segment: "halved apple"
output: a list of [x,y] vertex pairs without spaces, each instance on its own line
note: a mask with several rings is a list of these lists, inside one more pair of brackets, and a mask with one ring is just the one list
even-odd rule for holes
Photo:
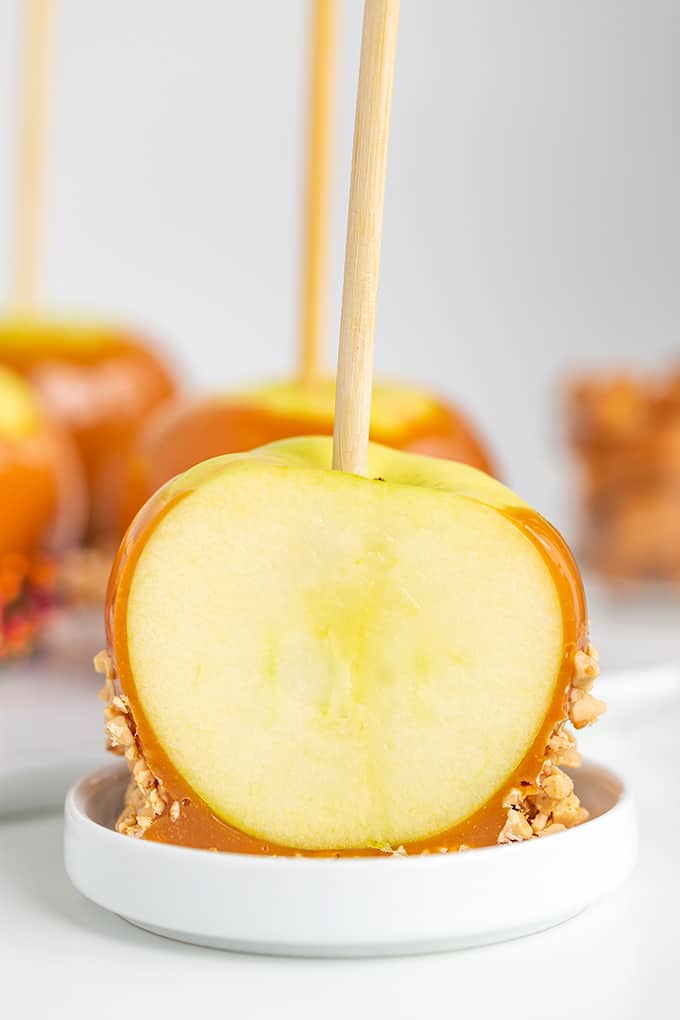
[[[251,449],[281,439],[304,435],[332,435],[334,419],[335,385],[334,379],[320,379],[309,385],[290,379],[239,392],[182,400],[169,404],[150,419],[138,435],[130,461],[123,515],[125,527],[154,491],[177,474],[208,458]],[[493,473],[490,455],[474,429],[459,410],[423,389],[402,384],[379,382],[373,387],[371,437],[376,442],[399,449],[461,461]]]
[[120,688],[109,712],[109,736],[129,756],[140,793],[148,792],[147,821],[135,834],[197,845],[275,852],[279,849],[322,852],[495,843],[507,818],[509,790],[536,783],[549,756],[548,745],[566,720],[576,658],[586,646],[583,591],[574,562],[558,534],[510,490],[472,467],[370,445],[368,479],[330,470],[332,440],[316,437],[279,442],[246,455],[225,456],[199,465],[167,485],[147,505],[126,537],[112,576],[109,604],[110,647]]

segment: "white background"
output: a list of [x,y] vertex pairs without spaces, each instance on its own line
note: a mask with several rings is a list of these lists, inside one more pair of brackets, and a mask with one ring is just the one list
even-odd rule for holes
[[[678,279],[680,124],[680,3],[670,0],[403,0],[387,196],[377,358],[382,375],[414,377],[450,393],[484,423],[511,483],[563,523],[558,384],[562,370],[614,361],[667,364],[678,350],[680,314]],[[302,127],[305,98],[307,6],[304,0],[55,0],[57,23],[44,299],[51,307],[109,313],[143,325],[168,344],[195,382],[216,387],[290,371],[295,347]],[[348,0],[343,5],[342,58],[339,78],[332,300],[328,316],[329,364],[334,363],[362,3]],[[0,0],[0,294],[7,289],[19,2]]]

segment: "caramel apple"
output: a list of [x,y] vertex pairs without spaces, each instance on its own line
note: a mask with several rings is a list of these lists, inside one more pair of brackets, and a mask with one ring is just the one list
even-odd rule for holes
[[27,319],[0,322],[0,362],[23,375],[35,387],[49,413],[70,432],[78,449],[87,482],[89,509],[84,541],[88,545],[107,545],[119,540],[120,503],[127,459],[136,434],[149,414],[175,391],[172,373],[160,357],[131,334],[113,328]]
[[468,465],[369,443],[373,348],[387,143],[399,0],[365,0],[333,437],[300,437],[205,461],[167,483],[146,503],[126,535],[111,575],[107,608],[108,649],[96,663],[106,674],[106,725],[111,749],[125,756],[132,777],[117,828],[122,834],[191,847],[267,855],[358,855],[431,853],[507,843],[558,832],[587,818],[563,765],[578,764],[567,722],[578,728],[594,720],[605,707],[590,693],[598,665],[588,641],[584,593],[576,564],[561,537],[540,515],[492,477]]
[[248,454],[221,457],[191,469],[158,492],[140,514],[121,548],[111,581],[108,610],[110,701],[108,728],[112,748],[125,753],[134,777],[129,802],[118,826],[123,833],[199,847],[267,854],[418,852],[481,846],[560,830],[586,817],[560,764],[578,760],[565,723],[586,724],[603,707],[589,692],[598,667],[588,644],[583,589],[575,563],[559,534],[511,491],[472,467],[370,445],[367,478],[331,470],[331,439],[320,437],[283,441]]
[[0,660],[30,650],[45,612],[52,599],[54,571],[51,555],[77,540],[84,520],[85,494],[78,460],[68,437],[47,420],[33,392],[23,379],[0,365]]
[[[227,395],[173,401],[151,418],[140,432],[131,457],[125,484],[122,526],[126,526],[143,503],[166,481],[197,463],[215,456],[247,450],[279,439],[302,435],[332,435],[336,384],[331,379],[309,384],[291,380]],[[460,461],[493,474],[492,461],[472,426],[453,407],[427,392],[411,386],[379,383],[373,387],[371,434],[374,441],[399,449]]]

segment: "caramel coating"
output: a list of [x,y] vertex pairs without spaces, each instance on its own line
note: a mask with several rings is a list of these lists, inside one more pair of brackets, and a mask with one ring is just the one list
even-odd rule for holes
[[[30,418],[28,427],[0,432],[0,659],[28,651],[51,600],[54,582],[54,568],[49,553],[59,551],[77,539],[82,528],[84,509],[84,492],[79,462],[68,436],[46,418],[27,392],[25,396]],[[11,377],[4,369],[0,385]]]
[[0,325],[0,361],[31,381],[51,414],[65,426],[75,442],[86,478],[89,508],[84,538],[85,544],[101,544],[120,538],[120,498],[129,452],[139,429],[149,414],[176,391],[175,382],[164,362],[152,351],[128,333],[105,328],[12,322]]
[[69,437],[47,419],[41,416],[30,435],[11,439],[0,435],[0,555],[30,555],[39,550],[59,551],[75,542],[81,533],[84,511],[83,482],[79,464]]

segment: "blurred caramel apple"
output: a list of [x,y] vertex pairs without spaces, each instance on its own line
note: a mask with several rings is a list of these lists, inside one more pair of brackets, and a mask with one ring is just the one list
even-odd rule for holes
[[[301,435],[332,435],[335,392],[334,380],[324,380],[308,385],[292,380],[235,393],[173,402],[156,414],[140,433],[131,458],[125,491],[130,495],[123,514],[125,525],[155,490],[175,475],[210,457],[247,450],[281,439]],[[455,408],[424,390],[398,384],[377,383],[373,389],[371,435],[374,441],[394,448],[459,461],[493,474],[491,458],[472,426]]]
[[130,333],[105,326],[26,319],[0,322],[0,363],[24,375],[36,389],[49,413],[71,433],[79,452],[87,484],[89,507],[84,540],[85,545],[104,545],[119,541],[120,502],[126,462],[136,434],[149,414],[176,390],[171,372],[160,357]]
[[618,586],[629,587],[645,581],[680,585],[680,372],[657,378],[621,374],[617,376],[592,376],[572,381],[567,390],[567,409],[570,441],[580,468],[583,516],[583,557],[587,565]]
[[127,534],[111,578],[108,611],[109,652],[97,663],[108,675],[107,727],[112,748],[126,756],[133,777],[119,828],[130,835],[192,846],[264,854],[341,854],[418,853],[510,842],[561,830],[587,817],[561,764],[578,764],[573,739],[564,728],[569,718],[578,728],[593,720],[604,707],[589,693],[598,666],[587,639],[584,596],[578,569],[559,534],[515,494],[490,477],[466,465],[370,445],[368,478],[331,469],[332,439],[307,436],[202,463],[170,482],[149,501]]
[[85,493],[79,460],[69,436],[47,419],[32,388],[19,376],[0,365],[0,660],[30,650],[45,612],[52,599],[54,572],[52,556],[79,539],[85,519]]

